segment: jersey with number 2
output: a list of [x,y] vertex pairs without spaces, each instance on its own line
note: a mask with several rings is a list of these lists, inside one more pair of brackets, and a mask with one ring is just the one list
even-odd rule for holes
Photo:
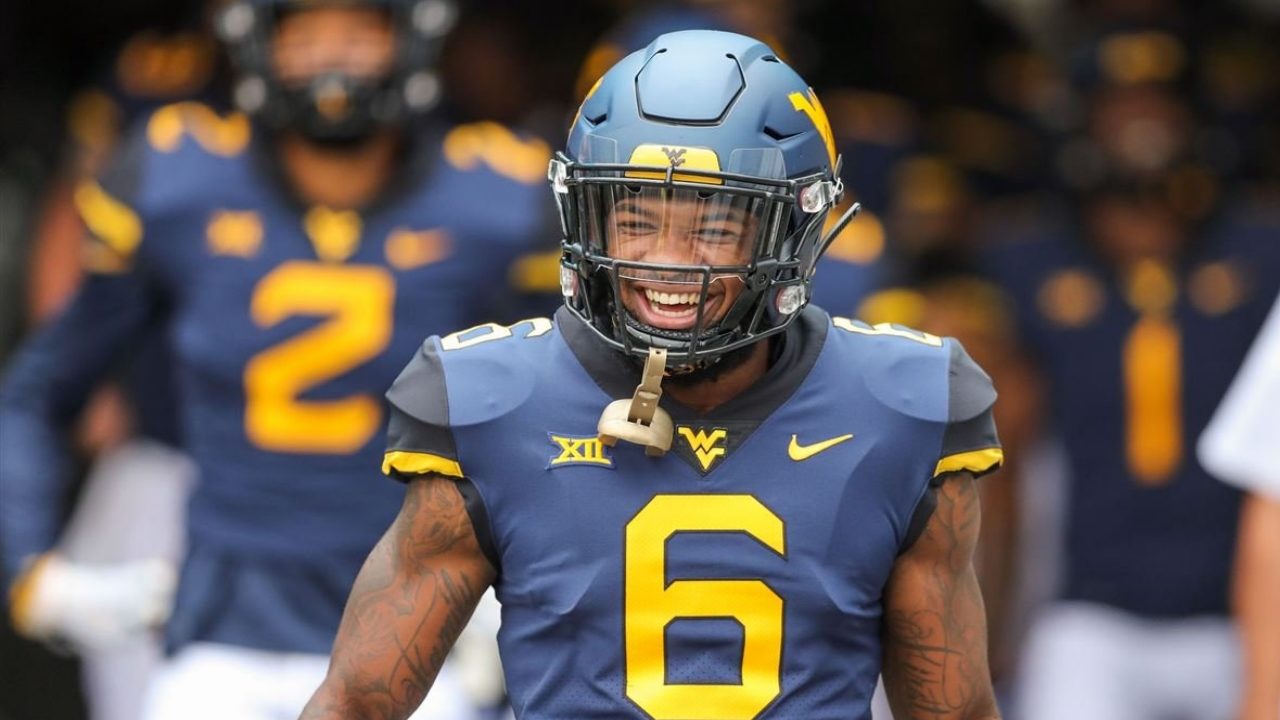
[[534,319],[508,327],[489,325],[429,340],[387,394],[393,406],[384,470],[403,479],[431,472],[455,478],[461,487],[482,550],[498,570],[497,593],[504,606],[500,644],[514,709],[520,718],[866,718],[880,663],[881,595],[897,556],[912,543],[929,517],[936,479],[955,471],[988,472],[1002,459],[989,409],[996,397],[988,379],[955,341],[890,326],[871,327],[810,308],[780,337],[769,374],[742,395],[702,416],[663,399],[677,426],[671,452],[656,458],[625,442],[609,448],[596,437],[596,423],[607,402],[630,396],[639,380],[636,364],[603,345],[582,323],[562,309],[556,320]]
[[258,140],[244,115],[218,115],[203,105],[184,103],[157,110],[127,143],[103,178],[78,190],[77,201],[92,237],[89,254],[92,271],[130,276],[149,293],[148,307],[166,310],[178,367],[186,440],[202,476],[189,510],[192,542],[253,558],[363,557],[398,506],[398,498],[363,478],[375,477],[386,415],[381,396],[425,333],[490,319],[491,298],[503,296],[512,262],[536,250],[544,225],[546,145],[524,140],[491,123],[438,131],[426,128],[405,151],[398,173],[374,205],[355,211],[304,205],[276,177],[271,145]]

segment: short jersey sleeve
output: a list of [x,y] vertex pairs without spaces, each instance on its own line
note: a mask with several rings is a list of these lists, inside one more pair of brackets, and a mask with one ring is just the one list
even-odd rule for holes
[[454,479],[461,494],[480,549],[496,571],[501,572],[501,562],[487,508],[479,490],[466,476],[458,458],[457,445],[451,429],[446,381],[436,339],[430,338],[402,372],[386,395],[390,405],[387,448],[382,465],[383,473],[402,482],[426,475],[441,475]]
[[1276,303],[1244,363],[1199,441],[1198,450],[1199,459],[1207,470],[1228,483],[1280,499],[1280,426],[1275,419],[1275,408],[1280,405],[1280,302]]
[[457,448],[449,422],[449,406],[443,367],[433,339],[426,342],[402,372],[386,395],[390,405],[387,447],[382,466],[383,473],[401,479],[432,473],[461,478],[464,474],[459,462]]
[[996,393],[990,378],[972,359],[957,340],[949,340],[951,355],[949,362],[947,424],[934,474],[935,478],[951,472],[966,471],[978,476],[994,471],[1003,463],[1003,455],[992,414]]
[[915,507],[899,552],[904,552],[912,546],[923,532],[936,507],[937,489],[950,473],[967,472],[977,477],[993,472],[1003,463],[1003,452],[999,442],[992,413],[996,393],[990,378],[972,359],[957,340],[949,339],[950,355],[948,366],[948,405],[947,420],[937,462],[930,480]]

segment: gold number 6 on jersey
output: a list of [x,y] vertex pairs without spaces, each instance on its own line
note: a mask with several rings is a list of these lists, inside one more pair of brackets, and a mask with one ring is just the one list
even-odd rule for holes
[[[666,545],[669,538],[679,532],[744,532],[778,554],[786,557],[784,521],[751,495],[656,495],[625,527],[625,615],[626,695],[656,720],[751,720],[767,707],[780,692],[784,614],[782,598],[762,579],[684,579],[666,583]],[[677,618],[735,618],[743,627],[741,684],[667,684],[665,628]]]
[[265,276],[254,289],[250,310],[252,321],[260,327],[271,327],[295,315],[326,317],[324,322],[253,356],[244,371],[246,433],[253,445],[276,452],[338,454],[353,453],[369,442],[381,427],[381,404],[373,394],[358,394],[335,400],[300,400],[299,394],[348,372],[379,355],[391,340],[395,290],[394,279],[385,269],[374,266],[338,266],[296,261],[285,263]]

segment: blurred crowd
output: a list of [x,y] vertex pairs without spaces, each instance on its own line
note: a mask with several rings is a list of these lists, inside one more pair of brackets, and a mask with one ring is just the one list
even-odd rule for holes
[[[835,241],[815,279],[815,302],[832,313],[957,336],[995,380],[1006,467],[986,480],[980,570],[989,619],[993,671],[1008,719],[1052,720],[1064,697],[1097,696],[1102,709],[1075,718],[1231,718],[1245,683],[1229,603],[1240,496],[1200,467],[1194,447],[1280,290],[1280,2],[1264,0],[700,0],[683,2],[465,0],[439,60],[447,122],[497,122],[558,146],[575,107],[604,68],[663,32],[700,26],[737,31],[766,40],[815,86],[842,154],[847,199],[864,211]],[[194,101],[230,109],[236,87],[209,26],[213,3],[148,0],[0,4],[0,365],[26,332],[57,313],[80,281],[82,228],[73,201],[77,181],[101,172],[126,129],[168,103]],[[86,717],[76,664],[6,632],[0,643],[0,720]],[[81,470],[137,432],[181,444],[172,426],[146,427],[148,393],[102,389],[80,414],[73,443]],[[548,282],[531,267],[529,284]]]

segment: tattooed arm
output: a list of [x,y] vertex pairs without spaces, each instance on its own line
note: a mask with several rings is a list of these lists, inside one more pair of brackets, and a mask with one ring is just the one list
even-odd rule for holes
[[408,718],[425,697],[449,651],[474,610],[482,593],[493,581],[496,573],[479,547],[461,495],[452,479],[430,475],[410,481],[400,514],[367,559],[356,580],[339,629],[326,679],[303,711],[302,720],[387,720]]
[[965,472],[949,476],[937,490],[937,506],[921,537],[898,559],[885,591],[883,677],[894,716],[899,720],[988,720],[998,718],[987,661],[987,635],[983,604],[972,562],[980,526],[979,494],[973,477]]

